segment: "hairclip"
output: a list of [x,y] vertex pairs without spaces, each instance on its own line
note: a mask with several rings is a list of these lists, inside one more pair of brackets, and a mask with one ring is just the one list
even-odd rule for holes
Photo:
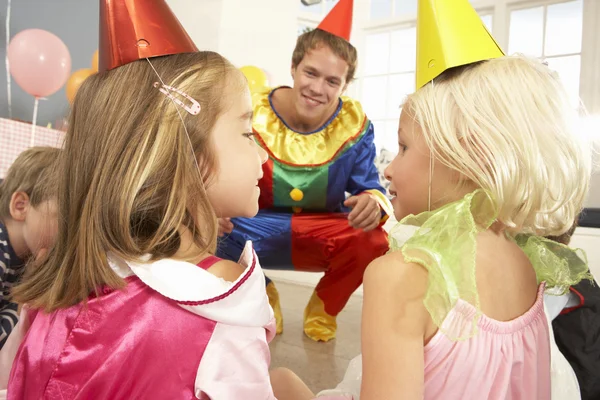
[[[159,82],[155,82],[154,87],[158,89],[163,94],[185,110],[192,115],[198,115],[201,110],[200,103],[184,92],[178,89],[162,84],[162,86]],[[188,100],[191,104],[186,105],[183,101],[173,95],[172,93],[176,93]]]

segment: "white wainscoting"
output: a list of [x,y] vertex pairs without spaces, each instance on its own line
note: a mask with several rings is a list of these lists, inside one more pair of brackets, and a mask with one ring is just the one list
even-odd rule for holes
[[600,229],[596,228],[585,228],[581,227],[576,229],[571,241],[570,246],[574,248],[580,248],[586,252],[590,269],[592,274],[596,279],[600,278]]

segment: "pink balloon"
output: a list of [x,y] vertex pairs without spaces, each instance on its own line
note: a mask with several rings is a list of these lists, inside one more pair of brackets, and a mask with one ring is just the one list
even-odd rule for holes
[[71,57],[66,45],[55,34],[39,29],[31,29],[22,31],[13,37],[8,48],[8,57],[10,64],[10,72],[17,84],[26,92],[36,97],[47,97],[58,91],[66,82],[70,75],[71,69]]

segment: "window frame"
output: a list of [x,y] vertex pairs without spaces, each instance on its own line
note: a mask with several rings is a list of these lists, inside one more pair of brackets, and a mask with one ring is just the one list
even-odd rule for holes
[[[600,36],[594,22],[600,19],[600,0],[583,0],[583,16],[582,45],[580,53],[555,55],[546,57],[550,59],[572,55],[581,55],[581,63],[579,95],[589,113],[600,113]],[[362,2],[355,2],[355,7],[363,7],[360,19],[354,23],[353,42],[357,48],[359,55],[359,64],[357,72],[357,80],[353,86],[352,96],[362,101],[363,83],[365,78],[384,75],[365,75],[364,71],[366,39],[367,35],[393,31],[399,29],[414,27],[416,23],[416,15],[402,15],[374,20],[370,19],[370,0]],[[475,0],[471,2],[478,14],[483,15],[492,15],[492,34],[502,49],[508,51],[511,12],[516,10],[544,6],[544,34],[543,51],[545,56],[545,49],[547,14],[548,6],[567,2],[572,0]],[[390,10],[394,12],[395,2],[392,0]],[[391,120],[386,115],[386,119],[377,119],[378,122]],[[388,108],[387,102],[389,97],[386,92],[386,113]],[[388,77],[391,75],[388,64]],[[380,126],[376,131],[382,131]]]

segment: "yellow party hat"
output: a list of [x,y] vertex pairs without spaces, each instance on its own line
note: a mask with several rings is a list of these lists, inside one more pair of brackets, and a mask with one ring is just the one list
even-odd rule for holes
[[420,88],[448,69],[485,60],[502,57],[504,53],[493,38],[468,0],[419,0],[417,24],[417,46],[416,89]]

